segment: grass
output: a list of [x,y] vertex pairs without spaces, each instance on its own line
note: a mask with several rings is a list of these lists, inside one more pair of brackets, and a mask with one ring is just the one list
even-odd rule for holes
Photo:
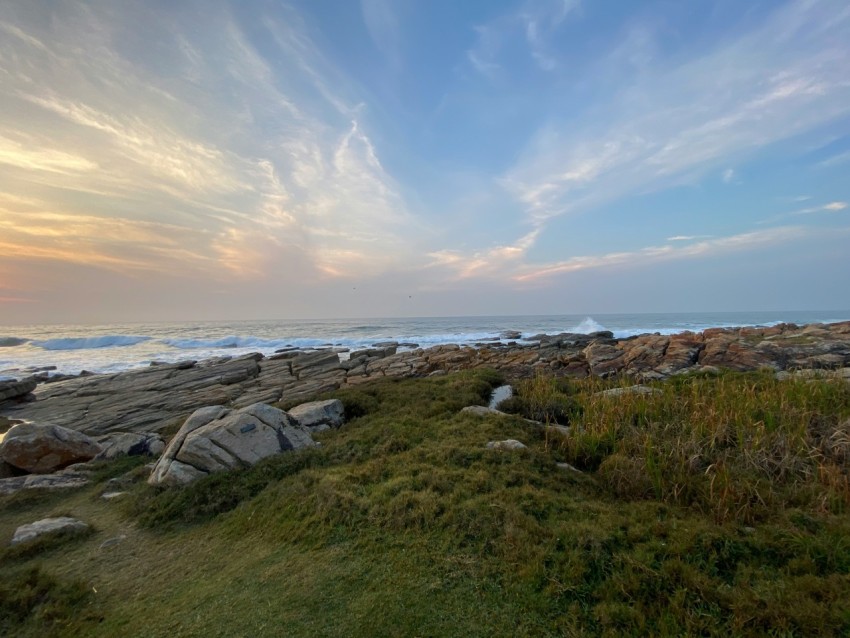
[[[570,437],[556,436],[520,418],[459,414],[464,405],[484,403],[501,376],[483,370],[428,379],[386,380],[335,393],[344,402],[350,421],[340,430],[320,434],[321,448],[269,459],[248,470],[212,476],[182,489],[157,489],[138,483],[124,502],[100,500],[109,471],[89,488],[71,493],[0,499],[0,539],[17,525],[61,511],[96,525],[92,535],[0,562],[0,595],[6,635],[34,635],[38,610],[49,610],[42,635],[127,636],[205,635],[382,636],[733,635],[846,635],[850,628],[850,523],[845,511],[848,462],[841,433],[850,411],[848,387],[829,380],[777,382],[763,373],[679,378],[658,386],[662,394],[605,398],[596,394],[617,381],[555,381],[542,377],[520,384],[512,410],[571,427]],[[513,452],[485,450],[487,440],[520,439],[529,449]],[[585,474],[561,471],[559,460],[581,467]],[[103,541],[122,534],[127,539],[103,550]],[[18,597],[18,590],[42,592]]]

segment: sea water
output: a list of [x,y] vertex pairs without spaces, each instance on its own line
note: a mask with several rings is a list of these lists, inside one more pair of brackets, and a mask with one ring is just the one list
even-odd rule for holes
[[672,334],[688,330],[697,331],[713,327],[769,325],[785,322],[801,324],[850,320],[850,311],[770,312],[646,314],[512,316],[340,319],[297,321],[264,321],[145,323],[93,325],[42,325],[0,326],[0,378],[21,378],[40,368],[56,366],[52,373],[77,374],[84,370],[107,373],[148,365],[153,361],[172,362],[188,359],[202,360],[211,357],[259,352],[268,355],[285,348],[365,348],[381,342],[394,341],[426,347],[446,343],[473,344],[496,340],[507,342],[506,331],[520,331],[522,340],[540,333],[553,334],[563,332],[586,333],[609,329],[617,338],[646,333]]

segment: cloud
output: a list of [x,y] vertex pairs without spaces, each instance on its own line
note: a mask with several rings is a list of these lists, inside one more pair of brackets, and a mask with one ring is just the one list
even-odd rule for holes
[[736,176],[735,172],[732,168],[728,168],[723,171],[721,176],[724,183],[728,184],[732,183]]
[[[416,259],[410,245],[421,225],[412,216],[397,184],[383,167],[360,108],[357,92],[319,52],[297,13],[282,5],[278,11],[250,15],[250,28],[222,5],[211,6],[201,14],[162,11],[137,15],[143,9],[125,6],[121,11],[97,11],[83,4],[68,4],[46,11],[0,11],[0,49],[0,164],[9,168],[0,174],[0,260],[34,260],[91,265],[128,276],[151,271],[173,278],[265,280],[301,276],[303,280],[372,275]],[[368,1],[375,29],[393,26],[379,20],[382,3]],[[148,46],[154,32],[158,43],[155,49]]]
[[[503,175],[502,183],[525,207],[529,220],[538,226],[559,215],[577,213],[627,196],[661,189],[719,168],[731,158],[746,158],[772,144],[850,116],[850,67],[844,63],[850,55],[850,39],[843,37],[850,26],[850,12],[835,12],[831,2],[814,0],[803,3],[793,3],[774,11],[761,26],[734,39],[723,40],[700,56],[677,62],[658,63],[631,77],[626,87],[613,94],[608,105],[594,112],[587,121],[561,120],[554,114],[527,146],[519,161]],[[727,168],[722,175],[727,182],[735,177]]]
[[676,236],[667,237],[666,241],[670,242],[691,241],[697,239],[702,239],[712,237],[709,235],[676,235]]
[[835,201],[837,202],[832,202],[822,207],[822,210],[834,212],[846,209],[848,206],[847,202]]
[[401,43],[401,33],[399,19],[395,9],[396,5],[388,0],[361,0],[360,3],[362,16],[370,36],[375,45],[384,56],[390,66],[396,70],[400,70],[402,66]]
[[513,64],[517,62],[505,51],[511,49],[518,41],[522,44],[530,59],[538,69],[547,72],[553,72],[560,66],[560,62],[554,50],[553,41],[568,16],[580,8],[580,0],[525,0],[509,12],[505,13],[485,24],[474,26],[477,37],[475,44],[466,53],[467,59],[474,70],[494,81],[503,67],[503,62]]
[[822,161],[817,164],[817,166],[823,168],[827,168],[843,164],[850,161],[850,150],[835,155]]
[[760,221],[760,224],[772,223],[779,220],[785,219],[789,217],[809,215],[814,214],[827,212],[828,213],[838,212],[844,210],[848,207],[848,203],[843,201],[835,201],[824,205],[809,207],[790,212],[785,213]]
[[715,238],[704,236],[672,236],[666,241],[681,242],[694,242],[683,246],[650,246],[639,250],[615,252],[598,255],[576,256],[566,260],[540,264],[527,263],[527,254],[537,237],[537,232],[532,232],[516,244],[468,253],[457,251],[440,251],[431,254],[431,268],[441,269],[451,274],[450,281],[454,282],[472,279],[508,280],[518,283],[525,283],[544,280],[557,275],[586,270],[621,266],[629,268],[649,262],[707,257],[719,254],[752,250],[764,246],[788,242],[807,236],[810,230],[799,226],[787,226]]
[[808,231],[801,227],[789,226],[706,240],[680,247],[666,246],[654,246],[635,251],[620,252],[594,256],[579,256],[563,261],[540,265],[528,265],[510,277],[517,282],[531,282],[559,275],[583,270],[623,266],[630,268],[657,261],[702,258],[729,252],[745,251],[768,245],[787,242],[801,238]]

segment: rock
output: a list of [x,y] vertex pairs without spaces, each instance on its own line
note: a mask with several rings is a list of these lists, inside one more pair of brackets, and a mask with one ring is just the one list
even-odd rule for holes
[[399,341],[384,341],[382,342],[377,342],[372,344],[372,347],[381,349],[390,348],[399,348]]
[[55,425],[40,425],[29,423],[14,425],[7,433],[0,447],[0,459],[20,469],[33,473],[49,473],[76,463],[90,460],[102,451],[96,440],[84,434]]
[[584,349],[584,354],[590,368],[591,373],[598,376],[603,377],[609,376],[618,372],[622,369],[624,361],[625,353],[622,349],[612,345],[598,342],[593,342]]
[[0,403],[12,400],[19,400],[35,390],[38,384],[36,379],[31,377],[20,381],[16,380],[0,381]]
[[503,450],[516,450],[525,449],[528,447],[519,441],[512,439],[501,441],[491,441],[486,444],[486,449]]
[[625,395],[659,395],[663,393],[660,389],[650,387],[643,385],[633,385],[633,386],[613,388],[596,393],[594,396],[615,397],[619,397]]
[[84,531],[90,527],[78,519],[67,517],[58,517],[56,518],[46,518],[27,525],[23,525],[17,528],[11,541],[11,545],[16,545],[25,542],[31,541],[45,534],[53,534],[61,532]]
[[21,470],[19,470],[13,466],[9,464],[4,461],[0,460],[0,479],[3,479],[18,476],[21,474]]
[[461,409],[461,413],[475,415],[473,416],[483,417],[495,415],[498,416],[509,416],[508,414],[499,410],[485,406],[474,405],[472,406],[468,406]]
[[581,474],[584,473],[570,464],[565,462],[560,462],[555,465],[559,469],[570,472]]
[[165,448],[165,441],[157,433],[141,433],[117,432],[103,436],[98,440],[103,450],[97,455],[96,460],[111,460],[120,456],[150,456],[157,457],[161,455]]
[[344,407],[341,401],[337,399],[324,400],[301,404],[287,411],[289,416],[295,419],[299,425],[313,431],[321,431],[333,428],[339,428],[344,422]]
[[316,446],[309,431],[295,424],[285,412],[265,404],[255,404],[239,410],[230,410],[221,406],[211,406],[197,410],[186,420],[157,463],[148,481],[151,485],[174,484],[184,484],[215,472],[251,466],[263,458],[286,451]]
[[522,338],[522,333],[518,331],[514,330],[507,330],[500,333],[500,338],[508,340],[516,340]]
[[90,481],[86,475],[79,473],[63,473],[61,474],[36,474],[0,479],[0,496],[16,493],[22,490],[35,489],[44,489],[51,490],[83,487]]

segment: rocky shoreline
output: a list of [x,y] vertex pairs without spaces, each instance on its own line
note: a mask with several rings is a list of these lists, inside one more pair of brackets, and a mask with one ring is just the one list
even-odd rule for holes
[[161,432],[180,424],[186,416],[198,408],[219,404],[236,410],[256,403],[295,402],[322,393],[384,377],[419,377],[479,367],[495,368],[514,378],[528,377],[540,370],[559,376],[626,376],[638,381],[658,380],[689,371],[725,369],[748,370],[769,367],[778,372],[805,369],[850,369],[850,322],[804,325],[785,324],[769,327],[723,328],[674,335],[646,334],[617,340],[611,333],[540,335],[526,338],[526,343],[483,343],[472,346],[443,345],[425,349],[397,350],[401,344],[383,343],[378,347],[352,352],[346,361],[332,350],[282,352],[266,358],[258,353],[237,357],[163,364],[113,374],[80,376],[49,383],[42,377],[0,383],[0,419],[57,425],[97,437],[118,432]]

